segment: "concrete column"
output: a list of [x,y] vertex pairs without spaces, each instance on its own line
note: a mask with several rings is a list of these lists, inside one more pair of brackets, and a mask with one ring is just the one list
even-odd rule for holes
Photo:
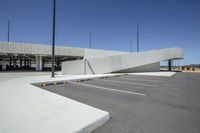
[[62,60],[58,59],[56,61],[56,66],[58,69],[61,65],[61,61]]
[[26,58],[24,58],[24,68],[26,68],[27,62],[26,63]]
[[43,62],[42,57],[41,55],[39,59],[41,60],[39,60],[40,62],[40,71],[44,70],[43,69]]
[[172,64],[172,60],[169,60],[168,63],[168,70],[171,71]]
[[45,65],[45,61],[43,59],[42,61],[42,69],[44,69]]
[[22,68],[22,59],[20,59],[20,68]]
[[59,60],[56,60],[56,68],[60,67],[59,66]]
[[2,70],[6,70],[6,61],[3,57],[2,62]]
[[30,62],[29,61],[31,60],[27,59],[27,68],[29,68]]
[[29,63],[30,67],[31,69],[32,62],[30,58],[30,65]]
[[36,69],[35,67],[36,71],[39,71],[39,56],[36,56]]
[[43,56],[36,56],[36,71],[42,71],[43,70],[43,66],[42,63],[43,65],[42,57]]
[[17,59],[14,59],[13,67],[16,68],[17,66]]
[[12,65],[12,58],[10,56],[10,63],[9,61],[10,65],[10,69]]
[[87,59],[85,57],[84,62],[84,74],[86,74],[86,65]]

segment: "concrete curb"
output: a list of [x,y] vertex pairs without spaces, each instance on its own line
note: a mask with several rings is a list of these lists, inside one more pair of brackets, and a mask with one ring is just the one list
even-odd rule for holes
[[104,116],[98,119],[92,123],[91,123],[87,125],[83,128],[76,132],[79,133],[89,133],[93,131],[99,127],[100,127],[106,123],[110,118],[109,112],[108,114],[107,112]]
[[64,80],[60,80],[50,81],[46,81],[34,83],[30,83],[32,84],[40,87],[43,87],[51,85],[52,85],[67,84],[69,80],[70,81],[78,82],[91,80],[98,79],[103,79],[111,77],[117,77],[125,74],[112,74],[114,75],[110,75],[104,76],[103,75],[101,76],[91,77],[79,78]]

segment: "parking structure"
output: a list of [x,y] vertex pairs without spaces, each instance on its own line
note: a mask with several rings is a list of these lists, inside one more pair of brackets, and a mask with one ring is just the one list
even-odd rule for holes
[[178,73],[172,77],[138,76],[128,75],[124,75],[117,77],[100,78],[91,80],[81,81],[80,82],[70,81],[66,84],[53,85],[42,87],[44,89],[75,100],[109,112],[111,116],[111,120],[93,132],[98,133],[145,133],[186,133],[190,132],[195,133],[199,133],[200,131],[200,84],[200,74],[188,73]]

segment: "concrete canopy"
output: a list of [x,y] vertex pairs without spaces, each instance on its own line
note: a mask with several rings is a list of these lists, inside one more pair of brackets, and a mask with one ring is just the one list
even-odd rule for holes
[[[30,69],[35,69],[36,71],[40,71],[44,70],[44,67],[49,70],[50,70],[51,64],[51,57],[52,49],[51,45],[32,44],[28,43],[5,42],[4,42],[0,42],[0,69],[5,70],[16,70],[21,69],[19,70]],[[106,50],[89,49],[83,48],[68,47],[60,46],[56,46],[55,49],[55,66],[56,70],[60,70],[61,68],[61,62],[66,61],[81,59],[85,58],[89,59],[89,58],[110,56],[115,55],[124,54],[127,52],[122,52]]]

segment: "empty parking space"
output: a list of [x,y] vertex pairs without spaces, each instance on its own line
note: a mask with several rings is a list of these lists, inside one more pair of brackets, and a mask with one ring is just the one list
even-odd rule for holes
[[105,79],[100,82],[104,82],[102,81],[107,82],[109,82],[117,84],[123,84],[130,85],[128,84],[138,86],[153,87],[157,87],[161,84],[160,83],[156,83],[148,81],[137,81],[129,79],[116,78],[114,79]]
[[106,88],[113,89],[121,91],[128,91],[136,93],[141,93],[146,95],[155,89],[158,89],[158,85],[157,84],[151,85],[153,84],[145,84],[136,82],[118,81],[118,79],[112,79],[108,78],[104,79],[96,79],[88,81],[83,81],[79,83],[77,83],[81,86],[86,85],[84,86],[89,85],[92,90],[91,86],[93,86],[101,88]]
[[[119,132],[128,133],[132,132],[141,133],[139,132],[150,133],[160,132],[165,133],[189,133],[187,132],[200,133],[200,97],[199,99],[200,91],[200,75],[183,73],[179,73],[174,76],[170,78],[157,77],[145,76],[133,76],[127,75],[116,77],[111,77],[103,79],[96,79],[87,81],[83,81],[79,82],[71,81],[66,84],[54,85],[43,87],[44,89],[75,100],[109,112],[111,116],[111,120],[109,120],[106,124],[94,131],[96,133],[114,133]],[[155,81],[161,81],[163,82],[153,82]]]
[[153,79],[144,79],[140,78],[139,80],[139,78],[129,77],[125,76],[127,77],[123,76],[123,78],[121,75],[120,79],[125,79],[135,81],[142,81],[155,82],[166,82],[164,80],[160,80],[159,78],[159,80]]
[[145,94],[136,92],[123,90],[111,88],[98,86],[94,85],[87,84],[83,83],[70,82],[68,83],[75,84],[81,86],[83,86],[91,88],[95,88],[103,90],[111,91],[116,92],[123,93],[136,95],[145,96]]
[[145,83],[148,87],[148,85],[151,86],[158,86],[168,81],[169,80],[170,80],[169,78],[165,78],[161,77],[160,78],[156,77],[153,77],[149,78],[151,77],[140,76],[136,76],[122,75],[124,76],[113,77],[109,78],[109,80],[113,80],[121,82],[128,82],[140,84],[144,84],[145,86]]
[[166,77],[156,76],[151,76],[137,75],[124,75],[119,77],[123,77],[135,79],[139,79],[143,80],[141,79],[148,80],[157,80],[164,81],[170,79],[170,77]]
[[114,80],[110,79],[112,80],[108,79],[102,79],[101,81],[105,82],[109,82],[119,84],[126,84],[140,86],[153,87],[158,87],[158,85],[154,84],[141,83],[128,81],[119,80],[117,79]]

